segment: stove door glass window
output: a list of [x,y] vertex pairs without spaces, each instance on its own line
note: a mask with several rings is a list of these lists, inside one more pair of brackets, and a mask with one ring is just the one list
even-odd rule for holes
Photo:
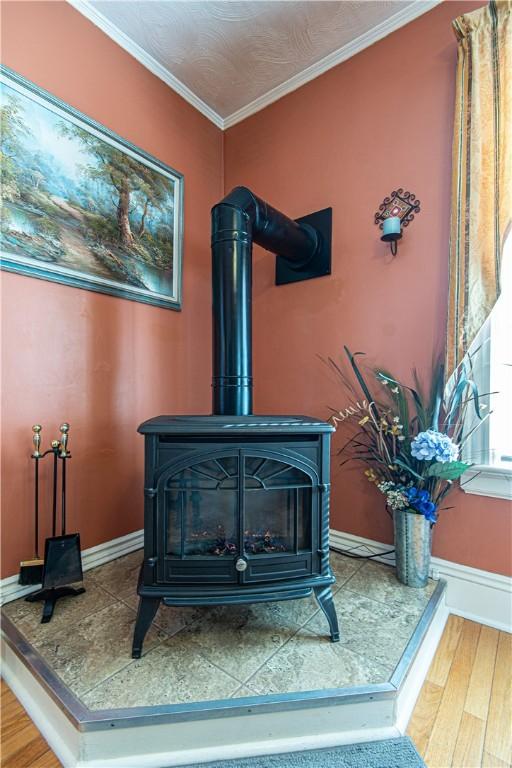
[[244,503],[245,507],[244,528],[244,550],[247,555],[259,555],[297,553],[311,550],[312,480],[310,475],[295,466],[268,458],[252,456],[246,456],[244,464]]
[[165,488],[165,495],[167,530],[167,554],[174,556],[232,556],[238,553],[239,528],[238,524],[239,468],[239,456],[226,456],[205,461],[192,465],[169,478]]

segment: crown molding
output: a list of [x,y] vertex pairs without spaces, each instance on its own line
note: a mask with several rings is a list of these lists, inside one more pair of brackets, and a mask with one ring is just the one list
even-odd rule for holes
[[415,0],[415,2],[394,14],[387,19],[343,46],[324,57],[304,70],[298,73],[224,119],[223,124],[224,129],[231,127],[324,73],[330,69],[348,59],[423,14],[429,11],[442,2],[442,0]]
[[145,67],[218,127],[224,129],[224,119],[219,115],[190,89],[116,26],[97,10],[86,0],[66,0],[70,5],[78,11]]
[[443,0],[418,0],[400,10],[387,19],[340,48],[332,52],[301,72],[295,75],[225,118],[222,117],[168,70],[97,10],[86,0],[67,0],[68,3],[94,24],[156,76],[222,130],[226,129],[240,122],[351,57],[437,6]]

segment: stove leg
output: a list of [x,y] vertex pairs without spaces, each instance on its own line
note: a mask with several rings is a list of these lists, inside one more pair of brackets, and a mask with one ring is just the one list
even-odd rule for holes
[[332,642],[339,642],[340,636],[337,617],[332,595],[331,586],[326,587],[319,587],[314,589],[316,599],[327,619],[329,624],[331,639]]
[[139,604],[134,633],[132,649],[132,658],[137,659],[141,657],[143,643],[146,634],[155,616],[160,604],[160,598],[150,598],[141,596],[139,599]]

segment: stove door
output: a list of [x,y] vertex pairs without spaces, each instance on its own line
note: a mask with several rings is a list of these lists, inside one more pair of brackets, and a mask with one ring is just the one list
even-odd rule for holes
[[226,449],[222,454],[213,453],[206,457],[191,456],[187,465],[180,461],[180,466],[166,475],[159,484],[158,508],[161,512],[161,539],[164,543],[163,557],[159,558],[163,566],[160,577],[164,582],[215,583],[237,583],[238,574],[235,568],[235,559],[239,553],[239,508],[240,498],[239,451]]
[[225,583],[240,584],[298,578],[318,572],[318,479],[314,470],[291,450],[282,449],[278,451],[269,447],[226,448],[182,457],[159,477],[157,494],[158,526],[157,545],[159,549],[157,579],[162,583]]
[[313,543],[317,540],[317,496],[318,482],[313,471],[305,463],[299,462],[291,453],[253,450],[243,450],[241,457],[243,559],[248,565],[241,573],[241,583],[297,578],[301,578],[316,571],[317,553]]

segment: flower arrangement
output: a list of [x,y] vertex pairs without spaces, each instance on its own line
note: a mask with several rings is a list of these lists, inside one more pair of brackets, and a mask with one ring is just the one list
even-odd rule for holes
[[[374,369],[371,374],[375,384],[370,388],[356,361],[356,357],[365,353],[352,353],[345,347],[355,382],[329,357],[328,362],[340,378],[345,389],[351,397],[350,403],[341,411],[332,409],[331,421],[337,429],[343,426],[352,434],[339,451],[343,458],[342,464],[355,461],[365,465],[364,475],[384,495],[388,512],[392,515],[395,510],[408,510],[424,516],[432,525],[437,521],[441,503],[453,488],[453,483],[472,465],[459,459],[463,445],[470,435],[490,414],[481,415],[485,406],[481,404],[477,387],[471,378],[472,361],[470,357],[463,361],[445,386],[443,382],[444,374],[442,365],[435,365],[429,395],[424,396],[415,371],[414,388],[403,384],[383,369]],[[477,426],[465,433],[466,412],[469,407],[473,407],[478,418]]]

